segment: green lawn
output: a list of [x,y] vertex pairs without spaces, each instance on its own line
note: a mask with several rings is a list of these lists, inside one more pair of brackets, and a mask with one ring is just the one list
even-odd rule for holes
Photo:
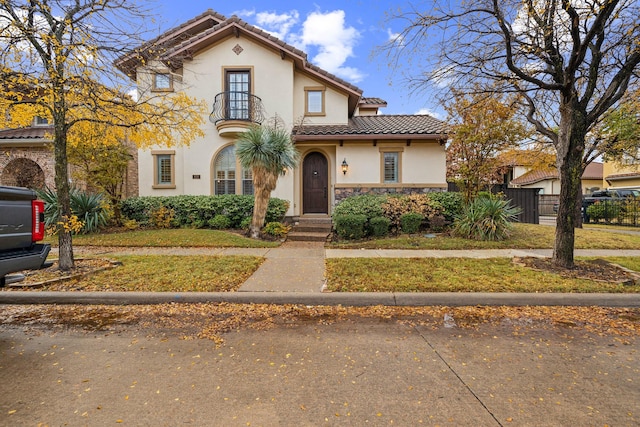
[[[125,231],[110,233],[101,233],[73,236],[73,244],[77,246],[101,246],[124,247],[228,247],[251,248],[276,247],[280,245],[280,242],[271,242],[251,239],[232,232],[204,229],[194,229],[183,228],[179,229],[157,229]],[[46,242],[57,245],[57,236],[47,237]]]
[[[391,237],[383,239],[367,240],[355,242],[346,241],[331,244],[330,248],[377,249],[498,249],[547,249],[552,248],[555,237],[555,227],[531,224],[521,224],[517,223],[514,228],[512,235],[508,240],[496,242],[476,241],[442,235],[436,235],[436,237],[425,237],[426,234],[407,236]],[[600,229],[590,228],[586,229],[576,229],[575,249],[640,249],[640,234],[628,234],[608,232]]]
[[59,282],[46,286],[42,290],[120,291],[186,292],[216,292],[235,291],[260,266],[265,258],[248,256],[169,256],[147,255],[145,256],[115,256],[110,258],[123,264],[120,266],[83,277]]
[[[548,273],[514,265],[511,259],[504,258],[484,259],[447,258],[443,259],[427,258],[400,259],[396,258],[342,258],[326,260],[327,289],[338,292],[582,292],[606,292],[610,293],[629,292],[640,292],[640,286],[628,286],[609,284],[589,280],[564,278],[557,274]],[[613,261],[631,268],[640,268],[640,262],[634,258],[617,258]]]

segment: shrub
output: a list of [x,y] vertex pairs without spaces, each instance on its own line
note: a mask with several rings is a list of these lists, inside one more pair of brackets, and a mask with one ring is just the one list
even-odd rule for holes
[[479,240],[488,240],[493,241],[506,239],[509,235],[512,229],[512,222],[517,220],[517,217],[520,212],[520,208],[511,206],[509,201],[494,197],[477,197],[465,208],[460,216],[454,221],[454,234],[464,238]]
[[411,234],[416,233],[419,231],[421,225],[424,218],[421,214],[413,212],[404,214],[400,218],[400,228],[403,233]]
[[369,219],[369,227],[371,235],[377,237],[381,237],[385,236],[389,233],[390,221],[388,218],[381,216],[377,217]]
[[122,225],[127,230],[131,231],[135,230],[139,228],[139,225],[137,221],[132,219],[133,220],[125,220]]
[[[70,194],[70,204],[72,216],[77,217],[77,222],[69,231],[82,234],[95,232],[106,225],[108,221],[108,211],[105,209],[106,205],[101,194],[95,194],[87,193],[77,189],[71,189]],[[49,189],[45,189],[38,192],[38,196],[45,202],[45,227],[50,230],[56,229],[61,224],[67,222],[59,220],[57,193]],[[82,223],[81,228],[76,224]]]
[[[217,215],[224,215],[231,221],[230,228],[239,228],[245,218],[252,216],[254,201],[253,195],[236,195],[198,196],[184,195],[182,196],[146,196],[127,199],[123,201],[121,209],[123,217],[127,219],[133,219],[145,226],[153,225],[151,220],[153,212],[163,206],[173,211],[174,215],[173,223],[177,225],[198,228],[206,227],[209,221]],[[281,221],[289,208],[289,202],[281,199],[271,198],[269,202],[266,217],[266,222]]]
[[453,222],[456,217],[459,216],[463,209],[463,201],[461,193],[457,192],[432,192],[427,194],[431,200],[438,203],[442,208],[441,214],[448,223]]
[[421,215],[421,220],[426,219],[428,220],[441,213],[443,207],[437,202],[432,200],[428,194],[411,194],[413,195],[393,196],[388,198],[382,206],[384,212],[384,216],[390,219],[392,227],[398,232],[401,228],[401,219],[403,215],[410,213],[415,213]]
[[171,209],[161,205],[157,208],[153,209],[150,213],[150,224],[155,227],[162,229],[171,228],[174,220],[174,211]]
[[216,216],[208,221],[207,220],[207,224],[210,228],[215,229],[226,229],[230,228],[231,224],[231,221],[227,216],[223,215],[216,215]]
[[617,201],[598,201],[587,207],[586,211],[589,219],[591,221],[597,222],[601,219],[608,223],[613,219],[623,216],[622,213],[621,203]]
[[362,239],[365,234],[365,226],[367,222],[367,216],[362,214],[347,214],[343,215],[337,216],[334,219],[334,226],[339,237],[345,239]]
[[349,197],[339,202],[336,206],[333,213],[334,218],[339,216],[348,215],[365,215],[368,220],[375,217],[383,216],[382,204],[386,201],[387,196],[381,195],[360,195]]
[[280,222],[268,222],[262,230],[263,233],[274,237],[281,238],[286,237],[291,228],[291,227]]
[[252,218],[250,217],[246,217],[241,221],[240,228],[243,230],[249,230],[252,220]]

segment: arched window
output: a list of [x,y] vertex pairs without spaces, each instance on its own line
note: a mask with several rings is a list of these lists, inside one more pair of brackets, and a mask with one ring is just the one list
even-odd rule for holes
[[229,146],[222,150],[218,155],[215,162],[214,172],[215,180],[215,195],[228,194],[235,194],[236,165],[235,150],[235,146]]
[[236,188],[240,188],[241,194],[253,194],[252,171],[248,169],[242,169],[242,173],[239,177],[236,173],[236,170],[241,169],[239,162],[236,158],[235,153],[235,146],[231,145],[220,151],[216,158],[214,166],[214,191],[216,195],[227,194],[236,194]]

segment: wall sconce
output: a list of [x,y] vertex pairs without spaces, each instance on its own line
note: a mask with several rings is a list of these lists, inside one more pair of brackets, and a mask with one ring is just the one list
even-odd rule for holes
[[341,166],[343,174],[346,175],[349,166],[347,162],[346,163],[346,158],[345,158],[342,163]]

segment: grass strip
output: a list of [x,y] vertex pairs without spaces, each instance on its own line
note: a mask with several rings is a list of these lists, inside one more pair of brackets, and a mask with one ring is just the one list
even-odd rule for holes
[[[572,292],[591,293],[595,292],[618,293],[631,293],[640,292],[640,286],[624,286],[583,279],[564,278],[557,274],[542,272],[514,265],[510,259],[504,258],[481,259],[451,258],[444,259],[430,258],[415,258],[411,259],[385,258],[352,258],[348,259],[326,259],[326,273],[328,289],[335,292]],[[635,260],[624,266],[640,264]]]
[[83,277],[66,281],[42,288],[41,290],[67,291],[71,290],[92,291],[135,291],[158,292],[221,292],[234,291],[252,275],[265,258],[249,256],[168,256],[146,255],[144,256],[116,256],[111,258],[122,263],[119,267]]
[[[206,229],[151,229],[147,230],[126,231],[111,233],[99,233],[73,236],[73,244],[77,246],[139,247],[223,247],[256,248],[275,247],[279,246],[281,242],[273,242],[251,239],[232,232]],[[57,236],[49,236],[45,241],[57,246]]]
[[[513,233],[509,239],[495,242],[470,240],[449,236],[444,234],[433,237],[425,237],[425,235],[406,235],[381,239],[352,242],[346,241],[332,244],[331,248],[355,249],[359,248],[370,249],[440,249],[444,250],[481,249],[552,249],[555,237],[555,227],[532,224],[519,224],[514,224]],[[575,242],[575,249],[640,249],[640,233],[634,234],[615,233],[610,231],[590,228],[592,229],[576,229]]]

